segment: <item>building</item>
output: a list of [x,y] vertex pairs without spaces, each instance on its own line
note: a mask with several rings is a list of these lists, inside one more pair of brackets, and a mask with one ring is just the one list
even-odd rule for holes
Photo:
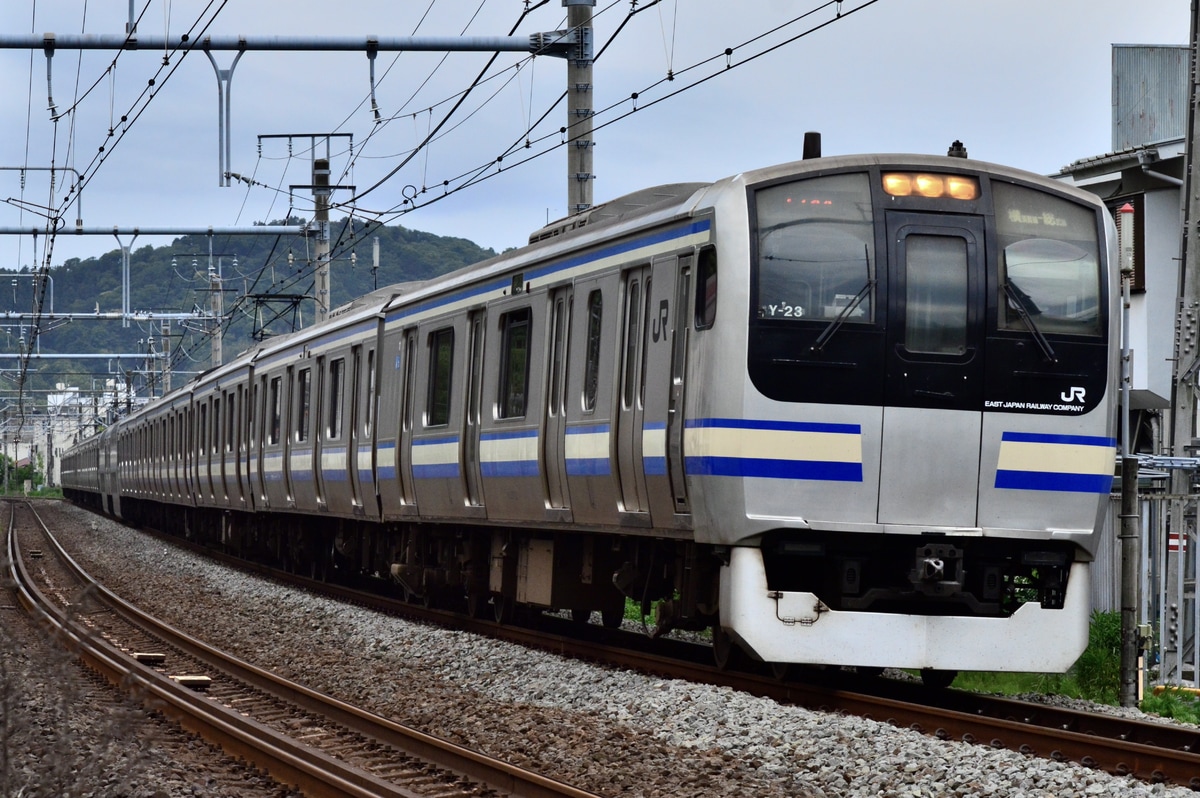
[[[1130,453],[1171,456],[1171,411],[1175,381],[1176,333],[1181,308],[1183,215],[1188,131],[1188,76],[1191,54],[1188,46],[1121,45],[1112,48],[1112,150],[1106,154],[1083,158],[1063,168],[1055,177],[1101,196],[1115,216],[1133,211],[1133,274],[1126,332],[1132,354],[1128,419]],[[1139,481],[1142,526],[1141,621],[1155,626],[1154,657],[1160,663],[1156,682],[1200,684],[1200,620],[1195,593],[1195,557],[1180,557],[1180,553],[1197,551],[1197,495],[1168,497],[1168,472],[1143,469]],[[1093,574],[1093,607],[1108,610],[1120,607],[1119,514],[1115,500]]]

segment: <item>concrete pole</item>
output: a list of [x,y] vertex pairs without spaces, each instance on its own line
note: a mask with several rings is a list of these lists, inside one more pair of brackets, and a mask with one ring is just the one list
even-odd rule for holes
[[1138,658],[1140,647],[1138,628],[1138,573],[1140,562],[1140,516],[1138,504],[1138,461],[1136,457],[1127,455],[1121,459],[1121,511],[1120,515],[1121,567],[1121,607],[1120,706],[1125,707],[1136,707],[1138,703]]
[[330,264],[329,257],[330,249],[329,232],[330,168],[328,159],[315,159],[313,167],[313,191],[315,207],[314,218],[316,229],[315,251],[317,263],[314,291],[316,308],[316,323],[323,322],[328,316],[331,298],[330,285]]
[[210,341],[211,347],[211,367],[215,368],[223,364],[223,300],[222,283],[220,271],[214,264],[211,252],[208,270],[210,285],[210,311],[212,328]]
[[568,10],[568,28],[577,33],[578,43],[569,56],[567,75],[568,117],[567,123],[568,151],[568,216],[590,209],[593,203],[593,59],[593,35],[592,22],[595,0],[563,0],[563,4]]
[[170,394],[171,388],[170,345],[170,320],[163,320],[161,324],[162,358],[162,395]]

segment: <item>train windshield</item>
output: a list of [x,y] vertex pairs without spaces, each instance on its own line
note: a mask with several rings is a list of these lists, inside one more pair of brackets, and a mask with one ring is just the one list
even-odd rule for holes
[[1102,334],[1100,307],[1101,285],[1098,238],[1094,212],[1056,196],[1018,186],[998,182],[993,184],[999,246],[1001,329],[1019,330],[1033,328],[1037,334],[1046,333],[1097,336]]
[[758,221],[758,249],[756,306],[758,319],[838,320],[847,323],[869,323],[873,321],[874,233],[870,187],[866,173],[827,176],[770,187],[757,192],[755,198]]

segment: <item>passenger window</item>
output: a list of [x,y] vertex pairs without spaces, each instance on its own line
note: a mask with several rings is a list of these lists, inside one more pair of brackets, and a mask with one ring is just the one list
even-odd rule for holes
[[1000,328],[1024,330],[1031,324],[1040,332],[1097,336],[1102,335],[1100,310],[1101,284],[1097,223],[1095,212],[1065,199],[1011,184],[994,183],[997,229],[1000,239]]
[[453,358],[454,332],[451,327],[432,333],[430,337],[430,357],[429,380],[426,415],[426,426],[441,426],[450,423],[451,385]]
[[529,308],[505,314],[502,319],[503,339],[502,345],[498,410],[499,418],[519,418],[525,415],[529,377],[528,368],[530,341],[530,313]]
[[839,318],[848,323],[869,323],[873,322],[872,289],[875,279],[874,230],[869,182],[865,172],[814,178],[762,189],[755,194],[757,225],[756,295],[754,305],[758,319],[831,321]]
[[587,328],[583,394],[583,410],[590,413],[595,410],[598,387],[599,365],[601,349],[602,317],[603,309],[602,292],[598,289],[590,292],[587,307],[588,324]]

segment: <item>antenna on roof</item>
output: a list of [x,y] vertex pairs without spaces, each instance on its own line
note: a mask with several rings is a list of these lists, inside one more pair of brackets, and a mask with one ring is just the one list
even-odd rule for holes
[[950,146],[947,152],[948,157],[967,158],[968,154],[964,144],[959,140],[956,139]]
[[821,134],[818,132],[810,131],[805,133],[803,147],[803,159],[807,160],[820,158],[822,154],[821,149]]

